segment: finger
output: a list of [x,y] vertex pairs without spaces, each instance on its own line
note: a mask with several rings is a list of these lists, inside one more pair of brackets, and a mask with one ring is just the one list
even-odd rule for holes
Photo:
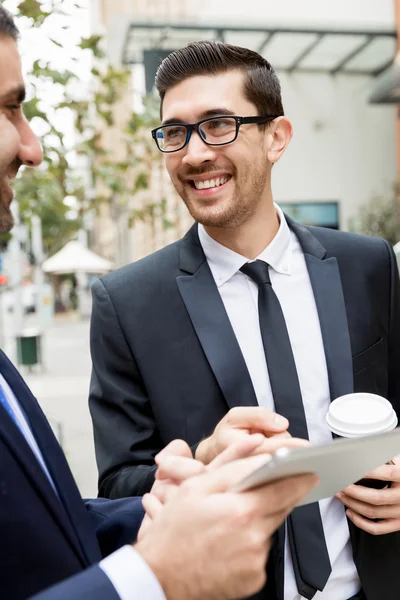
[[287,478],[272,482],[253,490],[244,493],[245,495],[252,496],[255,502],[265,514],[265,516],[270,516],[273,514],[282,514],[286,515],[317,485],[319,481],[318,477],[312,474],[307,474]]
[[183,456],[188,458],[192,458],[193,456],[191,449],[187,443],[183,440],[179,439],[176,439],[171,442],[162,450],[155,456],[155,463],[159,464],[160,459],[166,456]]
[[187,480],[181,485],[193,487],[200,493],[205,494],[221,493],[229,490],[242,479],[261,466],[265,464],[271,458],[264,454],[249,457],[233,461],[203,474],[198,477]]
[[343,494],[341,501],[347,508],[369,519],[377,519],[400,518],[400,509],[399,505],[381,505],[379,506],[359,501],[344,495]]
[[290,439],[292,437],[290,433],[287,431],[283,431],[285,432],[279,433],[274,434],[274,437],[277,438],[288,438]]
[[392,462],[391,464],[387,464],[380,467],[368,474],[365,478],[383,480],[383,481],[400,482],[400,465]]
[[143,538],[149,529],[152,523],[152,521],[148,515],[146,514],[144,517],[138,532],[137,539],[139,541]]
[[209,463],[208,468],[210,470],[218,468],[223,465],[235,460],[249,456],[257,451],[259,447],[261,447],[264,442],[265,438],[262,434],[251,434],[244,437],[240,440],[231,444],[225,450]]
[[400,504],[400,488],[396,487],[387,488],[378,490],[360,485],[351,485],[346,488],[337,494],[336,497],[340,500],[342,500],[343,495],[349,498],[361,501],[370,504],[379,506],[383,505]]
[[140,527],[140,531],[141,531],[147,528],[152,522],[152,520],[148,514],[146,513],[143,519]]
[[154,519],[155,517],[160,511],[163,507],[163,504],[152,494],[147,493],[143,496],[142,500],[142,504],[145,511],[149,518]]
[[365,518],[357,513],[347,509],[346,514],[351,521],[359,528],[373,535],[383,535],[394,532],[400,530],[400,519],[386,519],[382,521],[375,522]]
[[230,410],[224,419],[228,423],[234,427],[250,429],[255,433],[259,432],[263,433],[280,432],[285,431],[288,427],[289,423],[286,418],[263,407],[235,407]]
[[263,444],[257,448],[255,453],[260,454],[264,453],[273,454],[279,449],[284,448],[300,448],[307,447],[311,445],[309,441],[297,438],[293,438],[279,435],[268,438],[264,437]]
[[156,496],[161,503],[164,505],[170,496],[171,492],[179,487],[179,483],[177,483],[171,480],[166,480],[161,482],[156,488],[151,490],[151,494]]
[[199,474],[205,472],[205,468],[204,464],[197,460],[181,456],[164,455],[163,457],[159,458],[159,466],[157,472],[157,480],[161,480],[170,479],[177,483],[179,483],[188,478]]

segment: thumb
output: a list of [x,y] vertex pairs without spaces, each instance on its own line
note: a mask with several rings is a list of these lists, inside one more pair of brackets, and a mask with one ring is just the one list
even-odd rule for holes
[[258,432],[268,434],[281,432],[287,430],[289,423],[285,417],[274,412],[264,407],[256,406],[258,407],[236,407],[230,410],[226,416],[226,423],[236,428],[249,429],[255,433]]
[[176,439],[171,442],[162,450],[155,456],[155,462],[158,464],[160,460],[167,456],[178,456],[190,458],[194,458],[191,449],[187,443],[183,440],[179,439]]

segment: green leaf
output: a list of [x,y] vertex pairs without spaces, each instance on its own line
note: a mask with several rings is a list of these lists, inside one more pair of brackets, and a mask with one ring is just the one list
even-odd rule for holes
[[82,38],[81,42],[78,46],[83,50],[91,50],[94,57],[99,58],[104,58],[105,54],[100,47],[101,40],[102,40],[101,36],[97,35],[93,35],[88,38]]
[[135,191],[143,190],[148,189],[149,185],[149,174],[145,172],[141,172],[137,177],[135,183]]
[[47,115],[43,111],[39,109],[38,104],[40,100],[37,98],[32,98],[31,100],[24,103],[23,107],[24,113],[26,117],[29,121],[36,117],[43,119],[45,121],[47,121]]
[[24,16],[33,19],[34,26],[38,27],[42,25],[46,19],[50,14],[49,12],[43,10],[41,3],[37,0],[24,0],[18,3],[18,12],[20,16]]
[[63,45],[59,42],[54,39],[55,38],[50,38],[50,41],[58,47],[63,48]]

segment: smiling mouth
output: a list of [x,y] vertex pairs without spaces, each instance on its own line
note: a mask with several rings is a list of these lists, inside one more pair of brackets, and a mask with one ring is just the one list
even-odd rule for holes
[[217,188],[223,185],[228,182],[231,178],[231,176],[227,176],[223,177],[220,177],[208,180],[200,181],[191,181],[192,186],[196,189],[199,190],[214,188]]

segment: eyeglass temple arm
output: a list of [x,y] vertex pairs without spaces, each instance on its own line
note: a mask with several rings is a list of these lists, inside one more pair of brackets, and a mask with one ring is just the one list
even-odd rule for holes
[[244,117],[240,117],[240,122],[241,124],[260,123],[277,118],[277,116],[270,115],[266,115],[264,116]]

